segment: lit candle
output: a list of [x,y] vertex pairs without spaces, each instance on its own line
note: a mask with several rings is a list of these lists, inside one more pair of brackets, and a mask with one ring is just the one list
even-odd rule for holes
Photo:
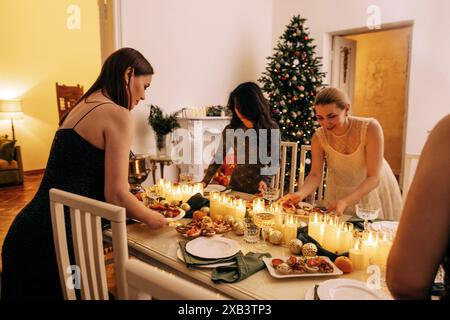
[[340,226],[339,233],[340,231],[340,237],[338,237],[339,240],[337,248],[337,252],[340,253],[348,252],[348,250],[352,247],[353,237],[353,224],[346,222],[348,223],[342,223]]
[[284,224],[283,233],[284,242],[287,246],[291,240],[297,238],[297,224],[293,221],[292,217],[288,217],[287,215],[286,219],[286,223]]
[[364,270],[367,268],[368,264],[363,252],[360,248],[360,244],[359,239],[358,239],[354,247],[349,250],[349,258],[352,262],[353,266],[355,270]]
[[253,200],[253,214],[264,212],[265,212],[265,205],[264,200],[260,198],[257,198]]
[[323,217],[316,212],[314,212],[309,218],[308,231],[308,235],[321,244],[323,243],[323,233],[321,229],[321,228],[323,221]]
[[376,252],[371,261],[371,262],[380,266],[385,266],[387,261],[388,256],[392,245],[392,243],[387,237],[386,233],[385,233],[382,240],[378,242],[377,249],[376,247]]
[[211,192],[210,195],[210,216],[212,217],[218,214],[220,198],[220,193],[218,192]]
[[242,220],[245,218],[246,210],[246,204],[245,200],[241,199],[235,199],[234,201],[234,205],[235,211],[234,216],[235,220]]
[[324,224],[323,241],[323,247],[327,250],[331,252],[336,252],[337,246],[336,236],[337,228],[336,224],[338,219],[334,216],[328,216],[327,220]]
[[283,232],[284,215],[283,211],[279,205],[275,203],[272,203],[270,206],[270,212],[274,214],[275,218],[274,217],[274,222],[273,229]]
[[377,247],[377,240],[376,238],[370,230],[367,237],[367,238],[363,243],[362,250],[367,261],[367,264],[371,263],[371,259],[372,260],[376,253]]

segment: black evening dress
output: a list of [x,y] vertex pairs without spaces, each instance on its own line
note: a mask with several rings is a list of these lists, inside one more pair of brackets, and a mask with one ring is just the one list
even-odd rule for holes
[[[1,296],[2,300],[56,300],[63,299],[59,277],[53,239],[49,199],[49,191],[52,187],[98,200],[104,201],[104,150],[97,148],[77,133],[74,128],[60,129],[55,134],[44,176],[36,194],[29,204],[22,209],[13,222],[4,241],[2,252],[2,267]],[[72,245],[70,231],[70,219],[66,212],[66,225],[68,237],[68,248],[71,253]]]

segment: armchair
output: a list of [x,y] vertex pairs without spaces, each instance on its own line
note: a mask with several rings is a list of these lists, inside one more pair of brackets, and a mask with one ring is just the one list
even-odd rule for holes
[[14,146],[14,153],[13,160],[9,162],[5,159],[0,159],[0,186],[11,185],[23,185],[23,165],[20,146]]

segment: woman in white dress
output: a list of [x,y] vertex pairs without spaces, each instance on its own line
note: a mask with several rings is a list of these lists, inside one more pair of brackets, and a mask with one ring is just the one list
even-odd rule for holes
[[376,119],[348,116],[350,103],[346,93],[336,88],[325,88],[318,93],[315,103],[316,117],[321,127],[315,132],[311,142],[312,162],[311,172],[298,192],[287,195],[280,200],[283,202],[296,203],[302,200],[315,191],[321,183],[324,159],[326,159],[328,174],[326,178],[325,202],[328,206],[328,211],[333,211],[337,214],[355,214],[355,205],[362,201],[380,209],[378,217],[391,220],[399,220],[402,203],[399,186],[391,169],[383,155],[384,145],[384,140],[382,128]]

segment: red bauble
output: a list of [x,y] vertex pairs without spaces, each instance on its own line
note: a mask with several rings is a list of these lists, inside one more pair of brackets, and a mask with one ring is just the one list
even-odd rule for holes
[[292,99],[292,101],[297,101],[297,97],[295,95]]
[[284,81],[288,79],[284,76],[282,77],[281,78],[282,81]]
[[295,51],[294,54],[297,58],[300,54],[298,51]]
[[304,39],[307,40],[309,39],[308,36],[305,36]]

